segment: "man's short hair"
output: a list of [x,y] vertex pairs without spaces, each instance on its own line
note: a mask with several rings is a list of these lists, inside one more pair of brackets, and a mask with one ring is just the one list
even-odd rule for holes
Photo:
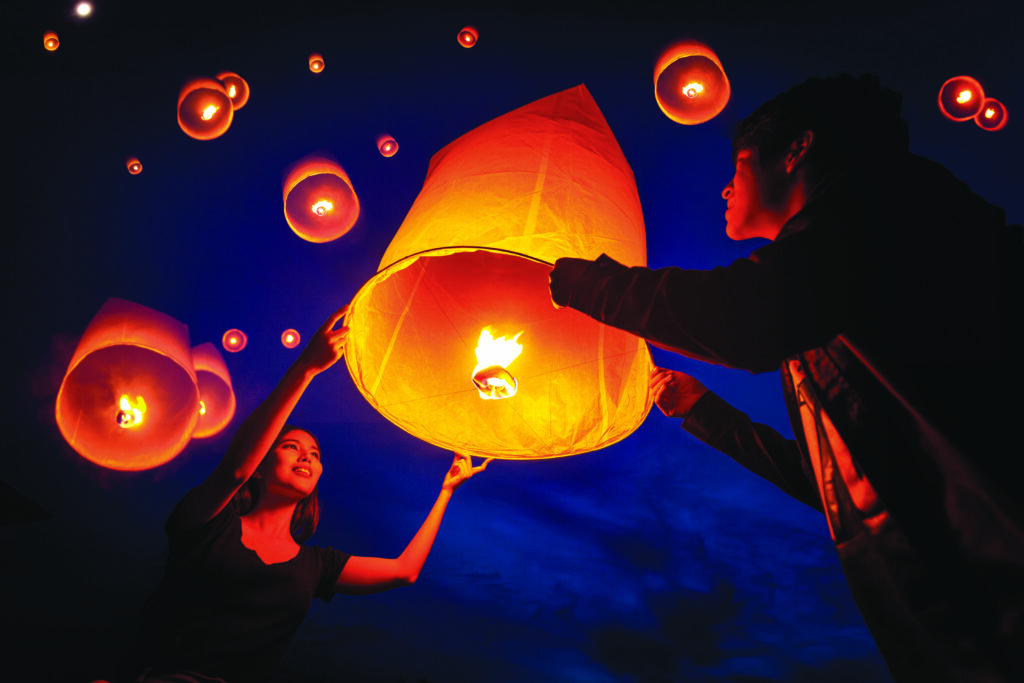
[[733,140],[733,159],[740,150],[757,148],[762,164],[776,161],[805,130],[815,133],[815,164],[819,170],[838,164],[850,163],[869,158],[889,157],[908,153],[909,147],[909,131],[902,109],[902,95],[881,85],[877,76],[870,74],[855,77],[845,74],[837,77],[808,79],[761,105],[740,123]]

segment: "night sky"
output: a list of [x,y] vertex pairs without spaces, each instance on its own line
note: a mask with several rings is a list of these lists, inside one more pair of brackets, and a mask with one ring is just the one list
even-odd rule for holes
[[[370,278],[422,185],[430,157],[456,137],[511,110],[583,82],[598,103],[633,170],[645,215],[649,265],[706,268],[727,264],[760,245],[727,240],[720,192],[731,177],[730,138],[737,123],[763,100],[810,76],[872,72],[904,95],[913,151],[939,161],[1019,224],[1024,218],[1022,59],[1010,3],[893,2],[845,3],[673,3],[671,12],[634,1],[608,11],[595,4],[505,3],[498,8],[381,2],[353,9],[340,2],[97,2],[89,19],[75,18],[72,2],[32,2],[0,19],[3,91],[3,184],[4,454],[1,459],[3,680],[87,681],[112,677],[147,596],[159,581],[167,545],[162,523],[179,498],[214,469],[240,420],[264,398],[298,354],[278,341],[283,328],[294,327],[307,337]],[[831,683],[890,680],[849,593],[821,516],[697,441],[655,409],[637,432],[614,446],[574,457],[531,462],[498,461],[458,491],[419,582],[412,588],[315,604],[283,662],[277,681],[494,682],[827,681]],[[108,471],[77,456],[55,427],[54,400],[75,345],[94,313],[113,295],[153,308],[188,324],[192,345],[219,339],[232,326],[248,333],[248,348],[225,356],[239,403],[235,420],[221,436],[194,442],[165,466],[141,472]],[[361,555],[397,556],[414,533],[436,496],[452,456],[399,430],[366,404],[341,362],[313,382],[291,419],[315,432],[323,445],[322,516],[313,542]],[[351,178],[363,209],[354,229],[336,241],[315,245],[298,238],[285,224],[280,183],[289,164],[318,150],[332,153]],[[682,38],[700,39],[718,52],[732,84],[732,100],[717,119],[691,128],[669,121],[653,100],[653,67],[663,48]],[[251,85],[251,98],[222,137],[202,142],[185,136],[174,119],[178,91],[189,77],[236,71]],[[791,435],[776,372],[757,375],[708,366],[654,349],[655,363],[690,372],[757,420]],[[1009,125],[998,133],[943,118],[935,103],[940,84],[961,72],[972,75],[1010,110]],[[399,141],[398,155],[384,159],[375,146],[382,131]],[[467,24],[480,30],[476,47],[460,48],[455,35]],[[52,54],[41,47],[45,30],[57,31],[62,45]],[[316,50],[327,62],[323,74],[310,73],[306,57]],[[145,170],[134,177],[124,167],[127,155],[138,156]]]

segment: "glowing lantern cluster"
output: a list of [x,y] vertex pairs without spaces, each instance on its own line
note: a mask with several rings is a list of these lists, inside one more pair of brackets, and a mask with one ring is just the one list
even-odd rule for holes
[[234,111],[241,108],[249,99],[249,86],[239,75],[229,72],[222,72],[217,79],[201,77],[190,80],[179,93],[177,115],[179,126],[188,136],[201,140],[208,140],[216,138],[225,133],[232,123]]
[[346,173],[338,163],[321,155],[312,155],[301,160],[292,166],[286,176],[283,188],[284,212],[287,223],[296,234],[307,241],[318,243],[334,240],[348,232],[356,222],[360,210],[358,198]]
[[708,46],[696,41],[683,41],[672,46],[663,53],[657,62],[654,73],[655,95],[659,107],[672,120],[683,124],[692,125],[706,122],[721,112],[729,101],[731,89],[719,58]]
[[222,345],[225,350],[234,353],[243,350],[247,344],[247,336],[243,331],[233,328],[226,331],[222,337]]
[[[637,428],[651,407],[647,384],[652,365],[645,341],[571,310],[552,307],[547,283],[552,262],[561,256],[596,257],[603,252],[628,265],[646,264],[644,224],[633,174],[601,112],[583,85],[524,106],[463,135],[433,156],[422,189],[382,259],[378,273],[354,296],[347,319],[346,363],[358,390],[382,415],[412,435],[449,450],[514,459],[536,459],[584,453],[617,442]],[[494,341],[504,348],[493,358],[482,348]]]
[[315,73],[321,73],[325,67],[325,63],[323,57],[318,53],[311,53],[308,59],[309,70]]
[[44,42],[43,40],[44,49],[51,52],[57,50],[59,46],[59,38],[55,32],[46,32],[44,35]]
[[986,96],[979,82],[970,76],[957,76],[947,80],[940,89],[938,97],[938,106],[943,115],[954,121],[961,122],[973,119],[978,126],[986,130],[996,131],[1005,126],[1008,118],[1006,107],[998,100]]
[[282,332],[281,339],[281,343],[285,348],[292,349],[298,346],[301,340],[300,335],[297,330],[289,328]]
[[398,144],[391,135],[383,134],[377,138],[377,147],[382,156],[387,157],[392,157],[398,152]]
[[126,161],[126,167],[130,174],[135,175],[139,175],[142,171],[142,165],[138,159],[134,157],[129,157]]
[[223,359],[213,344],[208,342],[192,348],[193,366],[195,370],[200,397],[198,422],[192,434],[192,438],[208,438],[220,432],[229,424],[235,413],[236,401],[229,372]]
[[231,102],[233,110],[237,111],[244,107],[248,101],[250,93],[249,85],[242,77],[235,73],[231,72],[222,72],[215,77],[223,84],[226,93]]
[[473,47],[477,43],[478,37],[478,32],[474,27],[466,26],[458,33],[457,40],[462,47],[469,48]]

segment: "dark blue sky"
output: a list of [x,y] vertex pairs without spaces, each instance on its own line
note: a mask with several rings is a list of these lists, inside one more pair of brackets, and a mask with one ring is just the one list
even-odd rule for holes
[[[941,162],[1016,222],[1024,221],[1020,71],[1024,68],[1008,1],[982,6],[951,2],[863,3],[836,11],[820,3],[675,5],[671,12],[627,2],[620,8],[509,3],[503,9],[390,3],[348,10],[327,2],[171,3],[97,2],[91,19],[74,20],[71,2],[35,4],[3,19],[3,250],[6,454],[0,461],[0,481],[50,517],[0,526],[6,679],[84,681],[111,675],[144,600],[159,579],[166,545],[162,522],[179,497],[213,469],[239,420],[266,395],[296,356],[278,341],[287,326],[307,336],[370,277],[421,186],[431,155],[467,130],[537,99],[584,82],[604,114],[635,174],[647,226],[649,264],[706,268],[725,264],[758,246],[726,239],[720,192],[731,176],[729,137],[735,124],[763,100],[808,76],[871,72],[904,94],[913,150]],[[823,518],[693,439],[655,410],[636,434],[602,451],[542,462],[498,461],[458,492],[418,585],[384,594],[315,604],[283,664],[279,681],[467,682],[886,681],[885,668],[845,586]],[[229,326],[246,330],[250,345],[240,354],[226,354],[240,413],[224,435],[190,445],[169,465],[136,474],[105,470],[82,459],[63,441],[52,416],[56,393],[78,337],[111,295],[144,304],[188,324],[193,345],[218,339]],[[405,546],[436,496],[451,456],[403,433],[366,405],[341,363],[315,381],[293,416],[320,437],[324,449],[323,514],[314,542],[357,554],[395,556]],[[332,152],[351,177],[363,209],[355,229],[337,241],[318,245],[299,240],[284,222],[280,182],[287,165],[318,149]],[[653,100],[653,66],[663,48],[682,37],[700,39],[717,50],[732,83],[733,99],[717,119],[693,128],[674,124]],[[246,77],[253,93],[225,136],[203,143],[183,135],[173,113],[178,91],[189,75],[213,76],[226,69]],[[753,417],[789,434],[776,372],[756,376],[695,363],[655,350],[655,363],[689,371]],[[935,103],[941,82],[962,72],[974,76],[1010,109],[1009,126],[996,134],[942,118]],[[385,130],[401,144],[395,158],[381,158],[374,141]],[[478,45],[459,48],[455,35],[467,23],[480,29]],[[60,33],[61,49],[47,54],[40,45],[46,29]],[[305,65],[310,51],[323,53],[327,68],[316,76]],[[145,165],[139,177],[124,170],[128,154]],[[948,371],[965,371],[970,359],[952,359]]]

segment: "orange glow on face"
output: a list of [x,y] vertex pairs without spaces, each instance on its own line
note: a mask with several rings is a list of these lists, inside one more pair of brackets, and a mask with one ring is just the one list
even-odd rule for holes
[[59,46],[59,40],[57,34],[53,32],[46,32],[44,35],[44,48],[48,51],[55,51]]
[[232,121],[233,107],[224,85],[218,80],[206,78],[197,78],[186,84],[180,92],[178,102],[178,124],[186,134],[196,139],[207,140],[218,137],[228,130]]
[[309,57],[308,64],[311,71],[315,73],[319,73],[323,71],[325,67],[325,63],[322,56],[317,53],[312,53]]
[[283,189],[284,211],[287,223],[296,234],[310,242],[326,242],[340,237],[351,229],[359,215],[359,202],[347,174],[337,163],[322,156],[310,156],[296,163],[287,175]]
[[948,79],[940,90],[938,98],[938,105],[944,116],[954,121],[965,121],[975,116],[983,107],[984,94],[980,84],[974,78],[967,76],[959,76]]
[[294,348],[300,343],[300,334],[294,329],[286,329],[281,336],[281,341],[282,345],[289,349]]
[[146,410],[146,405],[142,396],[137,396],[134,402],[131,401],[130,396],[126,394],[121,394],[119,402],[119,409],[116,416],[118,426],[124,429],[134,428],[141,424]]
[[682,124],[693,125],[708,121],[722,111],[730,98],[731,90],[722,65],[714,51],[701,43],[694,41],[684,41],[672,46],[661,55],[655,67],[654,77],[656,102],[661,110],[672,120]]
[[385,134],[378,137],[377,142],[378,149],[383,157],[392,157],[398,150],[398,143],[390,136]]
[[977,125],[985,130],[994,131],[1002,129],[1006,124],[1008,120],[1008,112],[1005,106],[999,101],[993,98],[986,98],[983,103],[982,107],[978,113],[974,118]]
[[235,73],[231,72],[222,72],[217,75],[217,79],[223,84],[226,93],[231,102],[231,105],[235,111],[241,109],[247,102],[249,98],[250,92],[248,84],[242,77]]
[[470,26],[466,26],[458,33],[458,40],[459,44],[466,48],[474,47],[478,39],[478,33],[476,29]]
[[222,344],[225,350],[232,352],[238,352],[244,349],[247,343],[247,337],[244,332],[238,329],[229,329],[224,334],[222,338]]
[[481,332],[475,351],[477,364],[474,368],[472,378],[481,398],[490,400],[513,397],[518,389],[517,381],[506,368],[522,353],[523,346],[517,342],[522,332],[518,332],[511,338],[502,337],[494,338],[488,328],[484,328]]
[[130,157],[130,158],[126,160],[126,167],[130,174],[134,175],[138,175],[142,170],[142,166],[138,159],[134,157]]

